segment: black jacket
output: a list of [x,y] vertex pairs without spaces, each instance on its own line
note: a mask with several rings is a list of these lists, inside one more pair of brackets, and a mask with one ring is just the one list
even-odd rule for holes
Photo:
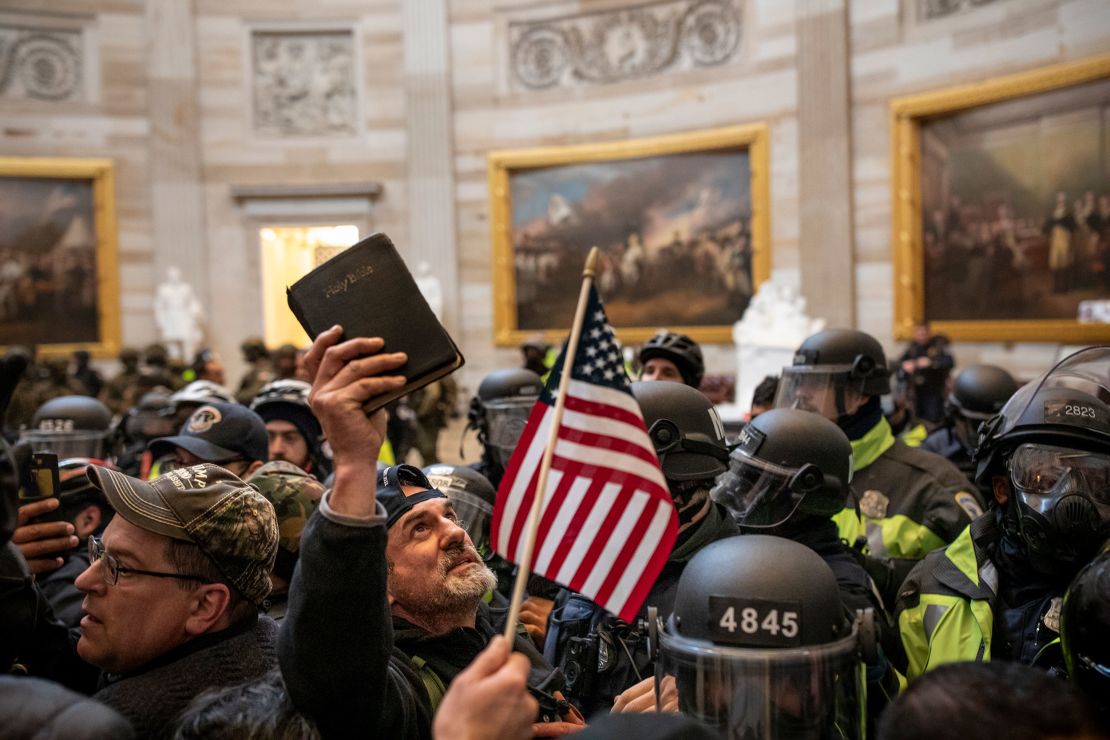
[[6,740],[130,740],[136,736],[129,722],[112,709],[92,699],[72,692],[53,682],[27,677],[0,676],[0,725]]

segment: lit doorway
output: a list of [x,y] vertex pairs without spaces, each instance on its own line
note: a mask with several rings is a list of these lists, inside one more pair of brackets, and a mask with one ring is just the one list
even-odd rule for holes
[[259,231],[261,251],[264,338],[267,346],[274,348],[288,343],[298,347],[305,347],[311,342],[288,307],[285,289],[319,265],[359,241],[359,228],[352,224],[320,225],[283,225],[264,225]]

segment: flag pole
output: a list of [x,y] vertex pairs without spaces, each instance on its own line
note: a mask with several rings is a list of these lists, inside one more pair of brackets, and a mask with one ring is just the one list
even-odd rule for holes
[[514,638],[525,588],[531,573],[531,562],[549,473],[563,415],[577,347],[580,337],[591,285],[595,276],[599,252],[595,245],[589,252],[583,272],[583,280],[562,368],[558,390],[547,443],[542,460],[535,492],[526,527],[524,548],[519,561],[504,636],[511,644]]

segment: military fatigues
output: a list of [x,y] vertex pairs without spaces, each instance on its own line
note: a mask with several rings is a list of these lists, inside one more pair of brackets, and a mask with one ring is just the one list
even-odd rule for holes
[[857,543],[863,537],[870,557],[890,562],[891,570],[886,579],[873,575],[887,604],[894,603],[898,587],[915,563],[931,552],[954,540],[971,521],[982,512],[982,503],[977,490],[951,463],[936,455],[911,447],[895,439],[885,419],[880,419],[877,425],[860,439],[852,441],[855,471],[852,488],[858,500],[860,513],[850,506],[834,516],[840,537],[850,543]]
[[984,661],[994,658],[1049,665],[1059,656],[1052,648],[1058,644],[1060,595],[1063,587],[1048,587],[1029,571],[1013,573],[1007,563],[1022,564],[1016,550],[1008,555],[998,511],[979,517],[947,548],[933,552],[912,570],[901,590],[896,611],[896,619],[908,663],[907,677],[911,679],[941,664],[960,661]]

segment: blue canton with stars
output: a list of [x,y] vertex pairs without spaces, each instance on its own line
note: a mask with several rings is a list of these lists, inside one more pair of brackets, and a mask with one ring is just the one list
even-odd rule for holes
[[[621,348],[614,335],[596,290],[591,286],[581,334],[576,352],[575,363],[572,374],[573,379],[607,387],[631,394],[630,382],[625,369]],[[554,405],[565,360],[565,349],[559,356],[549,376],[547,384],[541,399],[549,405]]]

